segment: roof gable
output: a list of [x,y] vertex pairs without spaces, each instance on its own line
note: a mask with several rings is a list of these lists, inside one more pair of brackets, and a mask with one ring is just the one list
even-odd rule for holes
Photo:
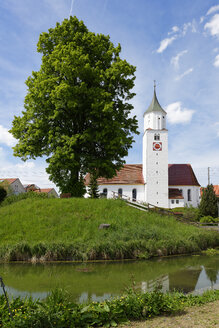
[[185,185],[192,186],[200,186],[192,168],[190,164],[169,164],[168,166],[169,186],[187,186]]

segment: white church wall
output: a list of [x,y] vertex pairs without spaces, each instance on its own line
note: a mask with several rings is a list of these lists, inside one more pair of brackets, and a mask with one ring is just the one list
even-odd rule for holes
[[[171,188],[176,188],[182,191],[182,195],[184,198],[184,206],[189,206],[198,207],[198,206],[200,202],[200,187],[198,186],[168,186]],[[173,206],[176,207],[182,207],[180,206]],[[189,196],[190,193],[190,197]],[[190,192],[189,191],[190,189]]]
[[[132,199],[132,190],[135,189],[136,189],[137,193],[137,201],[144,202],[144,185],[133,185],[121,184],[117,185],[113,184],[108,184],[110,185],[99,185],[98,189],[99,191],[99,193],[103,193],[103,189],[107,189],[107,198],[113,198],[113,192],[119,193],[117,192],[119,191],[117,190],[122,189],[122,195],[130,198],[131,201]],[[85,197],[87,198],[89,197],[88,192],[88,187],[86,187],[87,193],[86,191]]]
[[170,209],[178,207],[184,207],[185,205],[184,199],[169,199],[169,207]]

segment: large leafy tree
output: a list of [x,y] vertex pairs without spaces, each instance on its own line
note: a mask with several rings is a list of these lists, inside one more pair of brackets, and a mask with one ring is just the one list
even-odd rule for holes
[[42,62],[40,70],[34,73],[26,80],[27,92],[22,115],[14,118],[11,132],[18,142],[14,148],[14,154],[25,160],[46,155],[48,164],[47,170],[51,180],[59,186],[62,192],[70,192],[77,197],[83,194],[82,182],[80,176],[87,172],[96,177],[103,176],[109,178],[115,175],[116,170],[122,167],[126,155],[133,142],[133,134],[138,133],[136,116],[131,118],[130,114],[133,107],[128,101],[134,97],[133,91],[135,67],[120,58],[121,46],[115,47],[107,35],[91,33],[84,24],[75,17],[70,17],[54,28],[49,29],[48,33],[41,33],[37,49],[42,55]]
[[203,188],[202,192],[202,196],[201,201],[199,207],[199,209],[201,216],[211,216],[214,218],[218,217],[218,212],[217,201],[218,201],[214,191],[213,184],[209,185],[205,188]]

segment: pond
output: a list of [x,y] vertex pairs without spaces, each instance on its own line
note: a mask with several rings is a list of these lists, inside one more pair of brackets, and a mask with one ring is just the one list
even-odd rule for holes
[[[58,288],[62,288],[68,291],[76,302],[85,302],[89,300],[98,301],[106,299],[121,294],[135,282],[135,286],[143,291],[149,291],[153,290],[157,283],[161,285],[163,291],[168,291],[179,290],[186,293],[203,290],[207,288],[215,288],[219,289],[219,255],[209,256],[196,255],[192,256],[175,257],[141,261],[107,262],[91,263],[63,263],[41,264],[16,263],[8,264],[0,264],[0,273],[6,286],[6,289],[10,297],[22,296],[20,297],[30,296],[41,299],[45,298],[52,289]],[[0,287],[0,292],[2,295],[2,290]]]

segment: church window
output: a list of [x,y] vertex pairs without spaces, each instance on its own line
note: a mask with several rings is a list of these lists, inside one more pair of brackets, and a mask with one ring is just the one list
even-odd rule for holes
[[176,200],[176,204],[179,204],[179,200]]
[[158,153],[155,154],[158,156]]
[[158,174],[158,171],[155,172]]
[[155,134],[154,136],[154,140],[160,140],[160,134]]
[[118,196],[121,197],[122,197],[123,190],[121,189],[123,188],[119,188],[118,191]]
[[188,201],[191,201],[191,190],[189,188],[187,192]]
[[165,118],[163,115],[163,120]]
[[158,196],[158,191],[157,194]]
[[135,187],[132,191],[132,201],[136,201],[137,197],[137,191]]
[[158,162],[155,163],[158,164]]
[[107,196],[107,188],[104,188],[103,190],[103,194],[106,198]]
[[174,200],[171,200],[171,203],[174,204]]
[[158,185],[158,180],[157,183]]

